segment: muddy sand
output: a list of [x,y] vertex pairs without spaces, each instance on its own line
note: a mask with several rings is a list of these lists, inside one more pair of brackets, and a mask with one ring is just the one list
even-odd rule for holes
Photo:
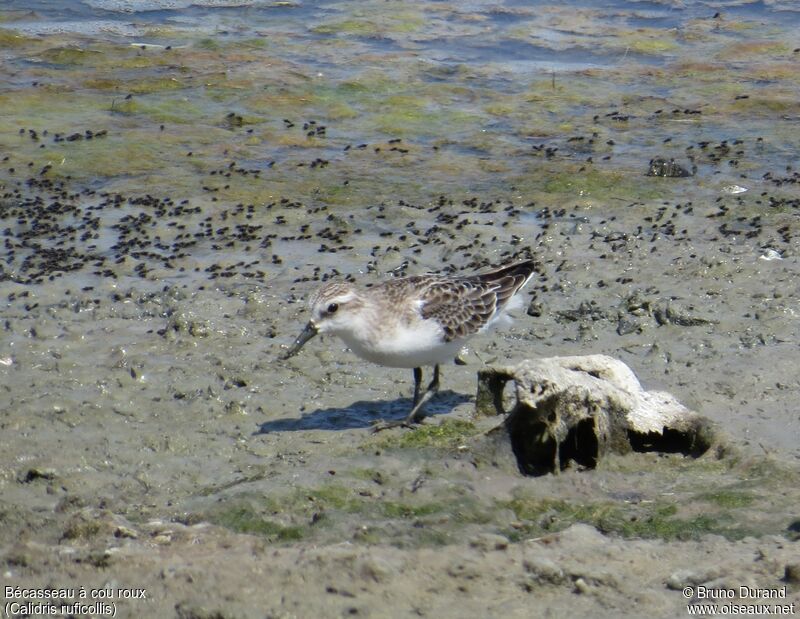
[[[678,241],[632,235],[645,212],[659,213],[658,204],[624,210],[612,223],[553,218],[534,253],[544,267],[531,315],[519,315],[511,329],[477,338],[464,366],[444,367],[442,393],[428,406],[429,418],[420,429],[370,433],[371,421],[404,416],[410,403],[411,372],[365,365],[332,339],[316,339],[291,361],[276,361],[305,320],[305,309],[287,290],[313,290],[313,283],[286,283],[309,265],[286,266],[284,278],[263,286],[236,282],[185,292],[175,285],[148,294],[117,284],[67,292],[65,284],[7,285],[3,369],[3,583],[23,587],[69,587],[110,590],[145,589],[147,600],[112,597],[121,616],[235,617],[382,616],[681,616],[687,612],[684,587],[706,587],[712,592],[749,587],[787,594],[777,602],[797,602],[798,470],[794,309],[797,264],[792,245],[778,261],[718,235],[703,213],[669,215],[676,227],[692,227],[691,239]],[[531,357],[603,351],[627,361],[647,387],[667,390],[714,422],[730,439],[730,448],[695,459],[678,453],[643,453],[609,457],[595,470],[568,469],[555,476],[525,477],[484,457],[479,438],[498,418],[474,418],[475,371],[483,365]],[[681,320],[665,320],[667,304]],[[639,325],[619,332],[627,320]]]

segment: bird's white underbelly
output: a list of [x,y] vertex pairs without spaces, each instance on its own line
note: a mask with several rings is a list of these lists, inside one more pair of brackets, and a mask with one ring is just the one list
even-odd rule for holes
[[443,331],[433,320],[416,323],[413,327],[398,325],[384,331],[371,331],[364,329],[337,334],[356,355],[371,362],[388,367],[410,368],[445,363],[453,360],[463,344],[463,340],[447,342],[443,340]]

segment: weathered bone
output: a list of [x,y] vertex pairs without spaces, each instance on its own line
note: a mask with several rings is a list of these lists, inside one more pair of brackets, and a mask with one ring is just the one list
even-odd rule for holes
[[[689,410],[668,393],[644,391],[633,372],[622,362],[606,355],[591,355],[528,360],[509,367],[491,367],[478,372],[477,414],[507,414],[505,421],[495,431],[507,434],[519,468],[525,474],[541,474],[560,471],[573,463],[593,469],[607,451],[626,453],[632,451],[666,451],[698,456],[706,452],[716,440],[716,434],[707,419]],[[514,382],[515,401],[508,410],[504,401],[504,389],[509,380]]]

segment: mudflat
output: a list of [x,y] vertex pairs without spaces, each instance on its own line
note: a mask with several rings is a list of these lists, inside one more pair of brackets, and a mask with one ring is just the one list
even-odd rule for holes
[[[0,120],[0,561],[6,614],[206,618],[343,616],[680,617],[694,604],[735,604],[766,614],[789,613],[799,602],[800,472],[797,321],[797,71],[791,19],[774,7],[759,14],[577,10],[409,4],[400,12],[382,5],[369,20],[352,5],[337,5],[343,19],[304,6],[169,8],[132,23],[119,3],[88,3],[110,20],[77,29],[41,11],[2,10]],[[572,466],[557,474],[530,478],[486,455],[481,437],[502,419],[475,416],[476,372],[526,358],[606,353],[630,365],[646,389],[664,390],[715,423],[727,446],[700,456],[652,452],[608,456],[595,470]],[[372,422],[403,418],[411,406],[412,372],[365,364],[332,338],[315,338],[292,360],[279,360],[308,317],[304,300],[325,280],[350,277],[365,285],[400,274],[469,272],[525,256],[540,265],[512,327],[474,338],[460,365],[443,366],[442,387],[420,428],[371,433]],[[589,36],[596,48],[578,63]]]

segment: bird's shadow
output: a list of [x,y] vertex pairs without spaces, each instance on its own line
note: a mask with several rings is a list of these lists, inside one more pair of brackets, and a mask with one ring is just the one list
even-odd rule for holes
[[[372,427],[375,422],[403,420],[412,408],[412,398],[398,398],[393,400],[357,401],[346,407],[332,407],[319,409],[306,413],[300,418],[285,418],[269,421],[261,424],[255,435],[277,432],[299,431],[316,429],[333,430],[340,430]],[[471,401],[471,396],[449,390],[438,392],[424,408],[425,418],[450,412],[456,406]]]

